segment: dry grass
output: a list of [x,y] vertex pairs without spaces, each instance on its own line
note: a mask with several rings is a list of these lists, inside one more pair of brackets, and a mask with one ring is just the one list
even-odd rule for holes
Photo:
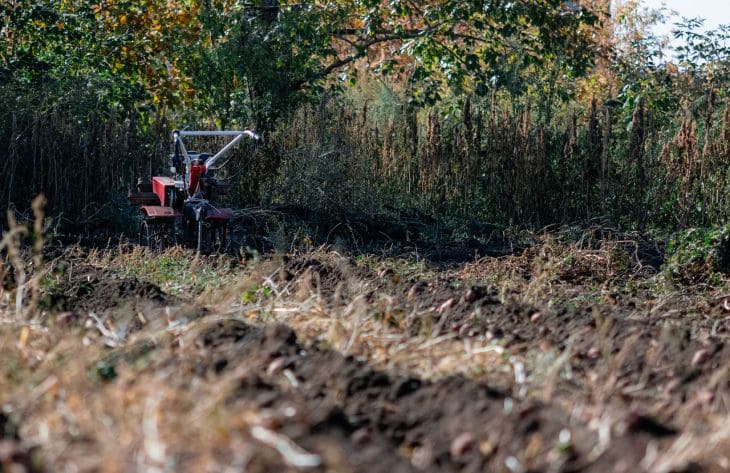
[[627,236],[612,235],[608,238],[595,238],[595,234],[603,228],[598,228],[581,232],[579,238],[565,240],[566,234],[553,234],[531,235],[529,247],[520,254],[494,258],[488,257],[466,264],[455,273],[456,278],[497,286],[503,302],[513,297],[525,303],[538,304],[549,304],[578,296],[582,293],[598,291],[600,293],[615,292],[616,288],[622,288],[634,281],[645,281],[657,272],[654,267],[646,267],[639,258],[639,242]]
[[725,139],[730,131],[730,110],[721,111],[715,95],[710,93],[705,111],[693,113],[689,108],[676,122],[659,123],[650,107],[640,100],[630,115],[593,103],[589,109],[556,114],[550,124],[537,121],[529,104],[521,104],[497,93],[486,99],[465,99],[461,111],[413,110],[390,91],[368,83],[360,91],[304,108],[272,135],[280,174],[263,193],[269,199],[300,203],[315,209],[364,211],[419,208],[444,218],[473,218],[507,226],[516,224],[530,228],[557,223],[582,222],[601,217],[641,231],[653,228],[670,228],[722,223],[728,204],[728,149]]
[[[262,468],[273,465],[257,454],[260,443],[287,442],[272,434],[285,419],[283,412],[250,407],[228,416],[226,400],[253,368],[241,366],[215,377],[196,374],[196,370],[213,362],[196,341],[204,331],[221,321],[239,320],[256,325],[288,324],[306,342],[354,356],[384,370],[434,380],[462,373],[504,390],[515,400],[537,398],[572,412],[602,438],[596,457],[611,444],[611,433],[620,431],[626,409],[639,409],[682,427],[682,433],[669,446],[647,451],[641,470],[664,472],[712,454],[719,470],[725,469],[721,453],[729,438],[724,428],[727,390],[722,368],[691,391],[686,402],[676,404],[671,394],[650,385],[640,371],[635,379],[629,370],[634,360],[647,356],[658,364],[680,339],[679,328],[617,336],[612,330],[612,310],[625,320],[664,319],[666,328],[697,320],[723,310],[723,293],[651,293],[652,279],[636,262],[622,239],[601,243],[579,240],[569,244],[547,234],[521,255],[481,260],[450,270],[427,269],[404,260],[370,257],[356,260],[325,247],[309,252],[278,256],[245,264],[222,258],[193,259],[191,253],[176,248],[159,255],[121,248],[102,252],[69,251],[49,264],[75,259],[76,264],[160,283],[174,293],[192,295],[171,306],[128,305],[111,308],[95,315],[77,313],[82,323],[68,325],[67,316],[43,316],[30,323],[13,315],[14,292],[6,289],[2,295],[0,398],[8,412],[21,421],[21,435],[26,443],[41,445],[46,465],[73,465],[79,471],[171,471],[183,463],[185,471],[223,471],[224,466]],[[562,346],[550,343],[547,336],[516,343],[485,335],[467,336],[449,325],[463,307],[467,289],[474,284],[491,286],[501,303],[512,307],[530,307],[528,320],[515,328],[549,322],[569,300],[580,310],[593,310],[594,329],[575,332]],[[115,330],[122,319],[140,317],[145,321],[139,329],[123,333]],[[434,293],[410,293],[420,283],[433,284]],[[703,322],[691,338],[699,340],[711,334]],[[602,357],[593,369],[585,370],[585,356]],[[643,288],[632,296],[626,285],[631,280]],[[178,261],[165,270],[149,271],[166,261]],[[214,280],[217,273],[224,278],[214,287],[200,282]]]

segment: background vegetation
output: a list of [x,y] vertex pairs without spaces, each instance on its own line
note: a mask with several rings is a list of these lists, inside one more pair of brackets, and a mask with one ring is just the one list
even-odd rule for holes
[[533,228],[562,223],[599,220],[630,230],[663,230],[724,223],[730,204],[730,109],[727,101],[730,27],[702,33],[700,20],[683,20],[675,29],[681,45],[673,49],[651,33],[651,25],[668,19],[631,1],[610,8],[607,1],[566,2],[550,0],[507,2],[350,0],[300,3],[268,1],[193,0],[13,1],[0,5],[0,143],[1,163],[0,200],[23,214],[36,194],[43,192],[60,231],[83,233],[99,227],[118,231],[124,228],[125,198],[139,177],[165,171],[169,131],[174,127],[253,127],[265,133],[267,146],[252,154],[247,148],[229,166],[236,185],[232,203],[238,207],[296,203],[317,211],[385,213]]

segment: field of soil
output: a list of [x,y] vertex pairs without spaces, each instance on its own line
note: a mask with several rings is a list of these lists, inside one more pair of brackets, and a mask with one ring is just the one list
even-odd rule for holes
[[157,254],[126,246],[105,250],[62,248],[48,250],[43,272],[36,272],[22,310],[16,313],[17,284],[5,265],[0,327],[0,472],[245,472],[284,471],[381,472],[413,471],[442,472],[633,472],[730,471],[730,294],[725,286],[678,286],[661,273],[662,250],[646,242],[590,237],[567,242],[547,235],[500,248],[384,247],[380,253],[326,246],[252,258],[204,257],[176,248]]

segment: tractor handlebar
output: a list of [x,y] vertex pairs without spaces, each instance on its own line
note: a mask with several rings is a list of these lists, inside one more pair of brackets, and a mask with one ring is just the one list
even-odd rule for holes
[[191,169],[191,159],[182,141],[182,137],[189,136],[205,137],[228,136],[234,137],[231,141],[215,154],[207,159],[204,164],[206,169],[211,169],[214,165],[216,161],[227,153],[233,148],[245,137],[253,140],[258,143],[263,141],[261,135],[250,130],[236,131],[185,131],[173,130],[174,152],[176,157],[182,157],[185,164],[185,176],[186,184],[189,184],[188,179]]
[[220,157],[224,155],[239,143],[245,137],[249,138],[258,143],[263,141],[261,135],[250,130],[236,131],[184,131],[176,130],[172,132],[175,145],[175,153],[181,153],[186,162],[186,167],[190,167],[190,159],[181,138],[187,136],[209,137],[224,136],[232,136],[235,138],[230,142],[216,154],[206,160],[205,164],[206,168],[212,166]]

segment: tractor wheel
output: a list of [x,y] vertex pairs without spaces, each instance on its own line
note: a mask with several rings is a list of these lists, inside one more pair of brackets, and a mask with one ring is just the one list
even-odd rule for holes
[[225,253],[228,249],[228,229],[227,225],[221,225],[203,221],[197,223],[197,237],[196,248],[199,253]]
[[169,224],[165,223],[153,223],[147,220],[143,220],[141,225],[139,237],[139,243],[141,246],[145,246],[155,251],[163,251],[169,244],[174,242],[174,238],[170,241],[173,236],[172,231]]
[[229,227],[226,223],[226,225],[222,225],[216,226],[214,231],[213,238],[213,243],[214,251],[223,254],[228,252],[230,248],[229,235]]
[[228,223],[219,227],[218,228],[218,240],[217,238],[218,252],[221,253],[227,253],[230,249],[231,245],[228,239],[229,227]]
[[147,247],[156,250],[158,250],[161,243],[157,237],[152,224],[147,221],[142,221],[139,234],[139,245]]

